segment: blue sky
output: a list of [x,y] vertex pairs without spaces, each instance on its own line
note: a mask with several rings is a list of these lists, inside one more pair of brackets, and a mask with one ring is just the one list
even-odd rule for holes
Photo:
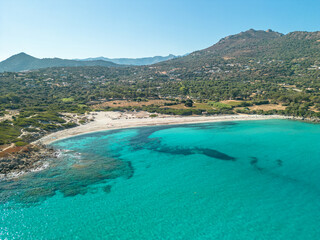
[[211,46],[223,37],[253,28],[265,30],[270,29],[284,33],[300,30],[307,31],[315,31],[320,30],[320,1],[314,0],[214,0],[60,0],[0,0],[0,60],[4,60],[15,53],[24,52],[37,57],[81,58],[102,56],[109,57],[139,57],[174,54],[180,55]]

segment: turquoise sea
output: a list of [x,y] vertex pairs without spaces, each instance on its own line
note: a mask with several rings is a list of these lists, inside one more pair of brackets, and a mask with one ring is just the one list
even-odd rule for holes
[[320,125],[284,120],[265,120],[261,121],[247,121],[147,127],[105,131],[82,135],[55,142],[52,147],[63,150],[58,159],[50,160],[50,168],[39,172],[29,174],[19,179],[0,182],[0,239],[168,239],[320,239]]

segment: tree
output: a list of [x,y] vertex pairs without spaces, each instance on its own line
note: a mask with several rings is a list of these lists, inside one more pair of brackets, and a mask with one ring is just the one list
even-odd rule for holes
[[188,107],[192,107],[193,105],[193,101],[191,99],[187,99],[185,103],[185,106]]

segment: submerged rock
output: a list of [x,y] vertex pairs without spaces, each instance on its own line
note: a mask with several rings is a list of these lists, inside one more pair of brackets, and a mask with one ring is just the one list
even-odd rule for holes
[[110,193],[111,191],[111,187],[113,186],[109,185],[105,185],[107,186],[103,187],[103,191],[107,193]]

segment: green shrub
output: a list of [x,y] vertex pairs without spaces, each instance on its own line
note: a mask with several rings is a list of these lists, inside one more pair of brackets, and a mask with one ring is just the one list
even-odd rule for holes
[[17,147],[29,145],[28,144],[27,142],[19,141],[17,142],[15,142],[15,144]]
[[0,125],[0,144],[6,144],[10,143],[14,141],[19,137],[21,133],[20,131],[20,127],[10,125],[8,122],[1,122]]
[[62,127],[66,128],[70,128],[78,126],[76,123],[74,123],[68,122],[70,123],[62,124]]
[[233,107],[227,104],[226,104],[219,102],[208,102],[208,104],[215,108],[220,110],[225,109],[232,109]]
[[267,100],[260,100],[258,101],[254,101],[253,104],[256,105],[268,104],[271,103]]
[[74,98],[70,97],[71,98],[62,98],[61,101],[67,103],[74,102]]
[[24,130],[28,132],[38,132],[39,130],[35,128],[25,128]]

